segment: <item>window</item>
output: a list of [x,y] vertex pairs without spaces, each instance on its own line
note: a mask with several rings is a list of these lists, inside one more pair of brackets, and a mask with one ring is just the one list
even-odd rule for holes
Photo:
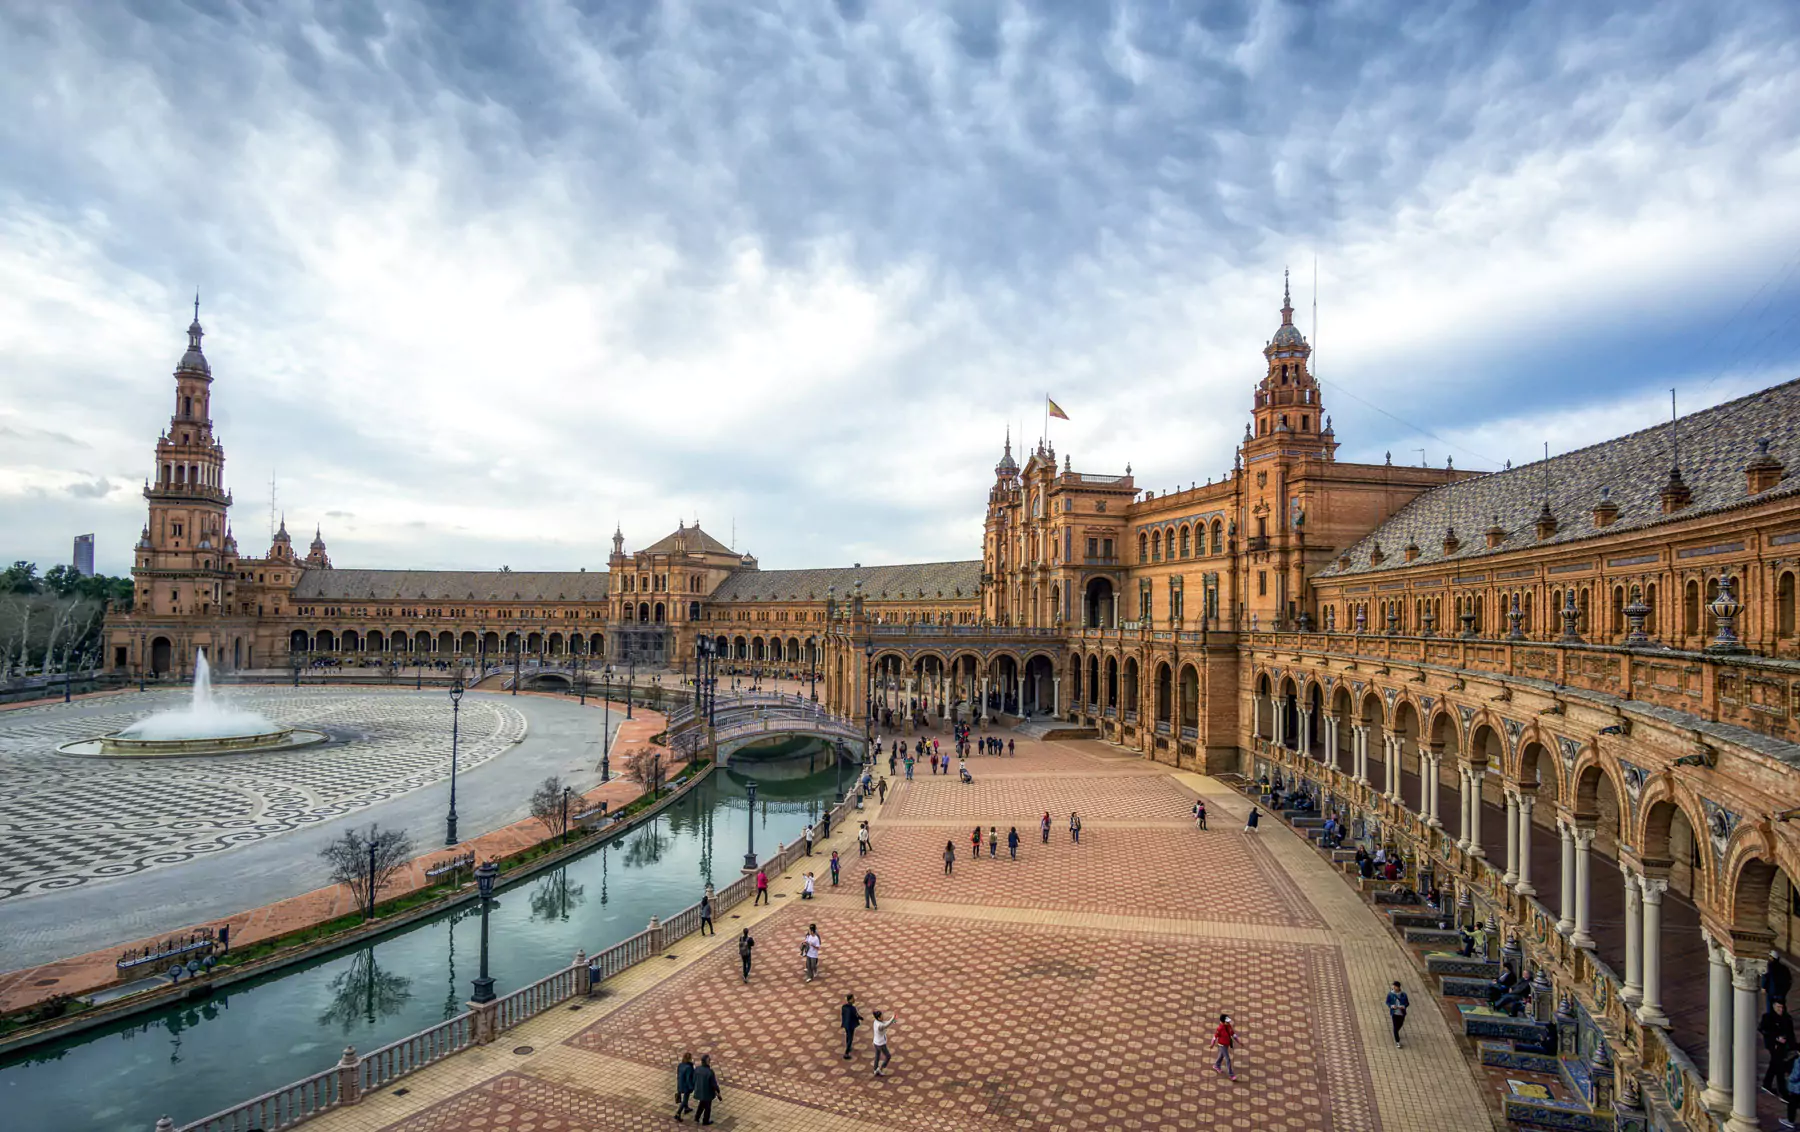
[[1097,538],[1087,538],[1087,548],[1086,553],[1088,557],[1096,557],[1098,552],[1097,547],[1098,542]]
[[1103,540],[1103,557],[1108,560],[1112,559],[1114,555],[1114,547],[1112,538],[1107,538]]
[[1267,596],[1267,571],[1258,570],[1258,590],[1259,596]]
[[1190,533],[1190,528],[1184,525],[1180,530],[1180,556],[1185,559],[1191,556]]
[[1162,534],[1160,531],[1152,532],[1151,541],[1151,560],[1158,563],[1162,558]]
[[1223,553],[1223,527],[1221,521],[1215,520],[1211,526],[1211,553],[1216,555]]
[[1140,532],[1139,541],[1139,562],[1144,563],[1149,561],[1149,542],[1147,534]]

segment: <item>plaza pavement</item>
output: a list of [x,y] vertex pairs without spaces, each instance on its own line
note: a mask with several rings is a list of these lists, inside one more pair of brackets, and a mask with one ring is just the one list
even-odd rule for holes
[[[81,994],[115,982],[117,954],[206,926],[231,925],[233,946],[242,946],[340,916],[353,909],[347,888],[328,884],[316,851],[344,828],[341,820],[315,824],[218,854],[101,883],[0,902],[6,971],[0,974],[0,1010],[15,1010],[55,994]],[[381,894],[385,900],[426,885],[425,869],[456,852],[476,851],[481,859],[509,855],[542,840],[544,828],[528,815],[530,791],[545,774],[557,773],[583,793],[584,805],[623,806],[642,794],[642,787],[619,776],[603,786],[598,783],[598,722],[565,700],[566,712],[545,703],[553,698],[527,694],[494,698],[529,713],[534,733],[511,751],[458,775],[459,845],[454,851],[441,847],[446,788],[417,790],[345,816],[357,823],[370,819],[412,830],[420,856]],[[661,714],[640,708],[629,723],[616,703],[612,712],[613,748],[619,752],[645,743],[666,725]]]
[[[1243,834],[1246,801],[1218,781],[1149,764],[1099,742],[1020,742],[1015,758],[972,757],[973,787],[920,770],[871,811],[880,911],[863,910],[853,827],[841,829],[813,860],[821,895],[808,906],[798,900],[802,864],[773,882],[774,906],[724,913],[716,937],[690,936],[608,983],[597,998],[555,1010],[312,1123],[321,1132],[458,1132],[465,1129],[589,1132],[670,1127],[674,1064],[683,1050],[711,1054],[723,1085],[716,1126],[813,1132],[888,1129],[1348,1130],[1478,1132],[1501,1128],[1425,980],[1373,912],[1316,852],[1274,821]],[[891,1076],[872,1078],[867,1024],[847,1062],[836,1010],[850,991],[867,1019],[875,1009],[896,1012]],[[1230,1011],[1242,1035],[1235,1083],[1211,1071],[1210,1033],[1221,1011]],[[1414,999],[1403,1050],[1392,1046],[1383,999],[1395,977]],[[797,945],[809,921],[819,924],[824,945],[819,980],[805,984]],[[1000,859],[968,859],[968,838],[976,822],[1000,827]],[[752,981],[740,981],[734,938],[746,926],[759,942]],[[1208,798],[1211,831],[1197,832],[1186,815],[1196,792]],[[842,888],[831,890],[826,862],[834,846],[845,859]],[[1004,835],[1015,824],[1023,838],[1018,861],[1009,860]],[[1082,845],[1070,843],[1069,809],[1083,813]],[[954,875],[943,876],[944,841],[957,844]],[[1038,818],[1051,809],[1051,844],[1039,842]]]

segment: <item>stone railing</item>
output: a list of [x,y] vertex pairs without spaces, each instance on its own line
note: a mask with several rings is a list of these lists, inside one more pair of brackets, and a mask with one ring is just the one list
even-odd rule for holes
[[[154,1132],[280,1132],[327,1111],[359,1103],[362,1097],[470,1046],[490,1043],[502,1033],[573,998],[586,996],[592,990],[591,969],[602,982],[662,953],[670,944],[698,930],[700,918],[698,901],[661,922],[653,918],[648,928],[589,957],[579,952],[570,965],[490,1003],[478,1005],[438,1025],[359,1056],[353,1048],[347,1048],[336,1066],[203,1119],[179,1126],[166,1116],[157,1121]],[[755,878],[748,873],[712,894],[715,917],[752,897]],[[779,875],[804,855],[804,844],[797,839],[763,862],[764,871]],[[853,795],[830,810],[832,824],[839,825],[855,812]]]

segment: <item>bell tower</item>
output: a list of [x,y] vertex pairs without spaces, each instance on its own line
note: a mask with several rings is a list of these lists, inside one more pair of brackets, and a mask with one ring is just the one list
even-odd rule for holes
[[1331,459],[1337,446],[1328,416],[1323,415],[1319,386],[1307,367],[1312,349],[1293,323],[1290,286],[1284,271],[1284,301],[1281,324],[1264,349],[1267,370],[1255,392],[1252,423],[1244,442],[1246,460],[1259,450],[1278,449],[1285,455]]
[[216,615],[230,608],[237,556],[227,537],[227,512],[232,500],[223,480],[224,452],[214,433],[210,412],[211,369],[200,344],[203,336],[196,295],[194,318],[188,329],[188,345],[173,374],[175,399],[169,424],[156,443],[153,474],[143,487],[149,510],[147,529],[135,552],[133,575],[138,584],[138,607],[151,615]]

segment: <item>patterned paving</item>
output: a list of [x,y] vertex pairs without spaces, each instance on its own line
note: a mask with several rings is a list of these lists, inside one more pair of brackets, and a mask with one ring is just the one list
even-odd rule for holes
[[[43,708],[0,714],[0,772],[9,786],[0,796],[0,838],[8,847],[8,866],[0,883],[0,899],[79,886],[92,880],[127,875],[225,850],[406,794],[448,777],[450,743],[447,706],[441,699],[328,690],[231,689],[230,702],[284,723],[326,731],[334,740],[328,745],[285,752],[204,758],[140,760],[76,758],[56,753],[62,743],[117,731],[149,712],[120,707],[72,713]],[[505,751],[525,735],[526,717],[509,705],[469,698],[460,711],[459,765],[464,771]]]
[[1162,820],[1187,818],[1194,796],[1165,775],[1093,773],[1046,776],[1025,775],[983,776],[978,764],[971,763],[972,784],[966,785],[953,778],[917,778],[892,793],[883,813],[890,818],[960,818],[1008,819],[1035,822],[1046,808],[1060,825],[1065,840],[1069,812],[1079,812],[1083,820]]
[[485,1084],[440,1103],[395,1126],[397,1132],[509,1132],[635,1132],[669,1126],[674,1104],[665,1109],[653,1108],[640,1100],[587,1091],[516,1072],[502,1075]]
[[[1343,968],[1333,948],[1099,935],[1064,929],[793,907],[778,912],[756,930],[772,954],[746,986],[737,975],[735,953],[722,947],[569,1041],[574,1047],[656,1066],[670,1065],[684,1048],[710,1052],[740,1088],[870,1122],[920,1129],[1183,1129],[1201,1126],[1266,1129],[1366,1129],[1378,1127],[1368,1078],[1356,1048]],[[893,1040],[896,1075],[872,1078],[868,1030],[859,1031],[855,1060],[844,1062],[836,1012],[845,992],[855,992],[864,1012],[886,1008],[899,1014]],[[1229,1009],[1246,1037],[1237,1082],[1229,1082],[1199,1065],[1216,1013]],[[802,982],[797,958],[781,963],[810,920],[818,922],[825,945],[819,980]]]
[[[1050,845],[1042,844],[1036,822],[1020,825],[1019,859],[1008,857],[1005,825],[999,826],[999,857],[989,858],[985,826],[981,859],[969,858],[969,827],[880,827],[874,859],[885,897],[959,903],[1029,907],[1067,913],[1097,913],[1297,927],[1325,926],[1258,839],[1245,837],[1233,827],[1202,833],[1190,829],[1087,828],[1080,845],[1071,844],[1066,831],[1053,829]],[[947,839],[956,845],[957,857],[952,876],[943,875],[943,852]]]

